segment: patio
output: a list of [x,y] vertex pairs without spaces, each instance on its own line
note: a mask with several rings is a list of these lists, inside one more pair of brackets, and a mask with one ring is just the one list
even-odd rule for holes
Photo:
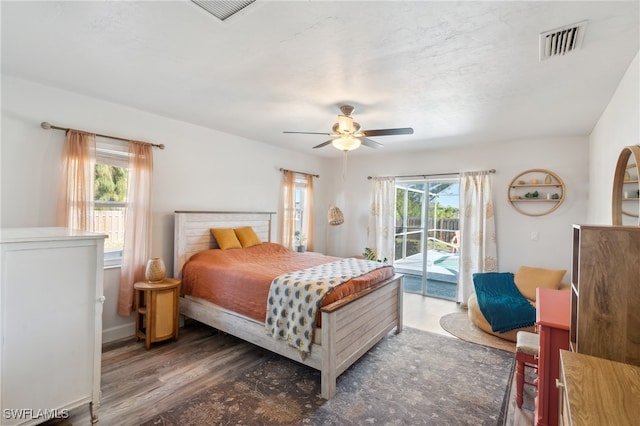
[[[456,296],[459,265],[459,258],[458,254],[439,250],[428,250],[427,253],[426,265],[427,269],[426,291],[425,295],[448,300],[455,300]],[[422,294],[422,275],[424,259],[421,252],[393,262],[397,272],[405,274],[404,289],[406,292]]]

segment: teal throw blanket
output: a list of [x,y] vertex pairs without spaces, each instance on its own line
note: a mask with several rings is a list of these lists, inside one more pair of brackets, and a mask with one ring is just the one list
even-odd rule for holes
[[515,284],[513,273],[505,273],[490,272],[472,274],[479,307],[494,332],[503,332],[534,325],[536,318],[536,310],[524,296],[520,293]]

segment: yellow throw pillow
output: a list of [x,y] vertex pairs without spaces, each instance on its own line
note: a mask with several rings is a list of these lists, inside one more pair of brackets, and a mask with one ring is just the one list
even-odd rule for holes
[[241,244],[232,228],[211,228],[211,232],[213,235],[220,249],[224,250],[229,249],[238,248],[242,248]]
[[255,232],[252,227],[248,226],[246,227],[238,228],[234,229],[235,234],[241,244],[243,248],[245,248],[261,244],[262,242],[258,236]]
[[516,286],[523,296],[531,300],[536,300],[536,288],[544,288],[559,289],[561,285],[561,281],[567,270],[552,270],[540,268],[524,266],[521,266],[514,276],[514,279]]

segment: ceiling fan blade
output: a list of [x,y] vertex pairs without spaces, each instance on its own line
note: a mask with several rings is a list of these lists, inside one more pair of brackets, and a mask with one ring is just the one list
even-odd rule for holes
[[414,134],[413,128],[397,128],[395,129],[389,129],[369,130],[365,130],[360,132],[366,137],[375,136],[398,135]]
[[289,131],[283,131],[283,133],[288,134],[308,134],[321,135],[325,135],[330,136],[334,134],[332,133],[326,133],[308,132]]
[[383,145],[377,142],[367,138],[363,137],[359,137],[358,139],[360,140],[362,145],[372,148],[376,149],[382,147]]
[[323,147],[332,143],[333,139],[331,139],[318,145],[313,147],[315,150],[315,148],[319,148]]

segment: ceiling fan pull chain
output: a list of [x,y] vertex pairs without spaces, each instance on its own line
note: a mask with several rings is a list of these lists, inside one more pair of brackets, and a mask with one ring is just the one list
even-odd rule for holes
[[347,155],[348,151],[344,150],[346,151],[343,151],[343,168],[342,175],[343,187],[346,180],[347,164]]

